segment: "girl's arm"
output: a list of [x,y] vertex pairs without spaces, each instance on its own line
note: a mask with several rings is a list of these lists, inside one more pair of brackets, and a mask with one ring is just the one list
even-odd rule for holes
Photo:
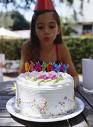
[[61,49],[62,54],[61,52],[62,56],[62,60],[64,64],[65,63],[69,64],[68,73],[72,76],[73,76],[75,84],[75,89],[79,84],[79,79],[78,74],[73,63],[70,52],[68,48],[66,46],[62,45],[62,51]]
[[28,57],[29,52],[28,54],[27,50],[28,52],[28,44],[26,43],[22,45],[21,50],[21,55],[20,66],[19,73],[24,73],[25,71],[25,62],[29,61],[28,60],[29,55]]
[[24,47],[22,45],[21,52],[21,58],[20,63],[19,74],[22,73],[26,72],[25,71],[25,54]]

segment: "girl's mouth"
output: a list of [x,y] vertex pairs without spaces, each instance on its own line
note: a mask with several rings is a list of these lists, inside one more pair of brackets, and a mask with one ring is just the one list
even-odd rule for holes
[[47,41],[51,38],[48,37],[44,37],[44,40]]

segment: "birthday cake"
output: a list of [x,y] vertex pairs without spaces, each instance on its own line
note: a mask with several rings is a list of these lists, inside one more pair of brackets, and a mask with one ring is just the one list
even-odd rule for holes
[[21,74],[17,77],[16,84],[16,93],[15,108],[16,110],[24,115],[31,117],[46,118],[52,117],[56,117],[59,115],[63,115],[72,112],[75,108],[74,88],[74,81],[71,75],[70,75],[65,72],[55,71],[56,70],[47,71],[47,72],[43,70],[40,71],[34,70],[31,72],[26,72]]

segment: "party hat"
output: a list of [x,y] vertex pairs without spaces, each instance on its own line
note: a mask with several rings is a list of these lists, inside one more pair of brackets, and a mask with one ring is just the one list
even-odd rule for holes
[[49,10],[55,10],[54,7],[52,0],[37,0],[36,5],[34,11],[38,11]]

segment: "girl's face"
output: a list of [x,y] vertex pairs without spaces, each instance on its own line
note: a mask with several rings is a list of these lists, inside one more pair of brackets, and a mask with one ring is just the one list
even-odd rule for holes
[[53,44],[54,41],[57,35],[58,35],[60,31],[58,25],[54,16],[54,13],[52,12],[46,12],[46,13],[39,15],[36,22],[35,29],[37,36],[40,41],[40,44],[46,46],[50,44],[50,45]]

